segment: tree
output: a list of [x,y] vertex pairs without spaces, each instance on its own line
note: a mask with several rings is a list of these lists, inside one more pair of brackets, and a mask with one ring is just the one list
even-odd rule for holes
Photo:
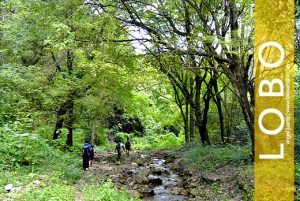
[[[5,44],[4,63],[12,66],[17,65],[22,67],[26,83],[32,86],[18,92],[29,100],[33,111],[43,111],[44,117],[49,120],[46,116],[55,112],[56,120],[53,135],[54,140],[59,138],[61,129],[65,126],[68,132],[66,141],[66,145],[73,146],[73,131],[79,119],[80,110],[84,108],[84,113],[89,115],[88,121],[99,122],[99,115],[110,110],[111,104],[106,104],[113,102],[118,104],[125,103],[126,96],[130,96],[132,85],[127,77],[132,73],[135,61],[130,56],[133,48],[129,45],[116,44],[105,39],[109,36],[114,36],[115,38],[126,39],[126,35],[118,34],[123,29],[112,17],[105,15],[98,15],[81,1],[61,1],[57,2],[51,1],[13,1],[5,6],[14,8],[16,12],[3,22],[2,30],[5,37],[1,44]],[[94,99],[95,103],[88,105],[83,101]],[[115,26],[105,26],[106,22],[110,22]]]
[[[199,88],[194,91],[197,93],[196,98],[198,98],[202,77],[205,72],[204,66],[214,70],[225,74],[229,79],[233,86],[243,112],[244,119],[251,134],[249,134],[254,144],[253,125],[253,85],[251,64],[253,56],[251,50],[252,29],[250,25],[251,21],[252,7],[251,1],[245,0],[234,1],[220,0],[212,2],[204,0],[152,1],[118,0],[120,1],[89,1],[88,4],[112,15],[127,26],[144,30],[145,34],[141,36],[143,43],[148,50],[154,51],[158,62],[160,62],[163,53],[174,57],[178,57],[177,61],[182,60],[181,65],[183,66],[182,71],[189,69],[194,73],[195,79],[191,86],[194,84]],[[203,122],[200,121],[199,104],[190,102],[188,90],[180,90],[189,103],[193,105],[191,109],[195,111],[196,123],[204,140],[206,135]],[[160,63],[161,70],[170,77],[171,75],[170,71],[176,71],[169,66],[166,68]],[[181,75],[171,78],[173,83],[179,77],[184,78],[182,73]],[[182,86],[186,85],[188,79],[183,78],[181,84]]]

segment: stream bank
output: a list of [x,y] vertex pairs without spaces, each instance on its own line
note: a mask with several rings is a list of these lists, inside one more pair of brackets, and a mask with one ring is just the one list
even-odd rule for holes
[[125,189],[132,195],[138,195],[142,200],[149,201],[177,201],[190,200],[191,197],[188,195],[188,191],[183,187],[183,178],[178,173],[171,169],[169,165],[167,164],[163,154],[154,153],[150,154],[148,153],[144,154],[139,151],[137,151],[128,156],[123,155],[121,160],[116,160],[116,155],[112,152],[104,152],[100,154],[96,154],[94,163],[88,172],[94,174],[98,180],[110,180],[117,186]]
[[183,157],[184,150],[164,150],[153,152],[136,150],[128,157],[123,154],[122,159],[118,161],[115,152],[104,152],[96,155],[93,167],[85,173],[94,175],[98,180],[110,180],[114,183],[116,187],[125,189],[132,196],[136,195],[145,201],[181,201],[185,200],[190,201],[208,201],[232,200],[237,201],[252,200],[253,196],[253,177],[251,164],[242,166],[237,165],[235,166],[229,164],[225,165],[221,165],[211,170],[193,168],[190,164],[182,164],[179,159]]

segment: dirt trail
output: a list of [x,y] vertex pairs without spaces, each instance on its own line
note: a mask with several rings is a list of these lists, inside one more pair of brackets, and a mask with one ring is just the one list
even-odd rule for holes
[[75,201],[82,201],[81,194],[81,193],[78,189],[75,194]]
[[163,152],[159,153],[143,153],[136,151],[129,156],[126,156],[124,152],[122,155],[122,159],[118,161],[115,153],[111,152],[105,152],[96,154],[93,166],[90,168],[89,172],[92,172],[99,180],[106,179],[104,180],[111,179],[116,185],[116,186],[125,188],[132,195],[138,194],[143,201],[178,201],[189,200],[188,192],[184,189],[183,180],[178,173],[171,169],[170,165],[166,161],[167,159]]

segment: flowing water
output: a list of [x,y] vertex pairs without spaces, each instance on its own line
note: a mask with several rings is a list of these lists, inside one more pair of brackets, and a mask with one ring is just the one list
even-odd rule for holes
[[147,177],[152,179],[159,178],[162,180],[162,184],[158,185],[153,188],[154,194],[153,196],[145,198],[142,200],[149,201],[183,201],[188,199],[188,197],[187,196],[179,195],[171,191],[175,188],[178,189],[183,189],[182,182],[182,181],[178,174],[175,173],[168,168],[165,164],[165,160],[163,159],[155,158],[151,158],[150,169],[153,168],[157,169],[162,170],[162,174],[158,175],[155,175],[151,174]]

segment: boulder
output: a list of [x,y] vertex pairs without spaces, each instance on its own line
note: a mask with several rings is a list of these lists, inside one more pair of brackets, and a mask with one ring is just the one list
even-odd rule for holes
[[7,192],[9,192],[13,189],[13,185],[12,184],[8,184],[4,187]]
[[179,194],[185,196],[186,196],[190,193],[185,189],[184,189],[180,191]]
[[192,195],[194,197],[198,195],[199,195],[199,191],[196,189],[191,189],[190,191],[190,195]]
[[11,192],[15,192],[20,191],[24,189],[24,187],[19,186],[21,187],[16,187],[11,190]]
[[149,174],[149,170],[145,168],[143,169],[138,172],[138,176],[143,177],[147,177]]
[[139,166],[143,166],[144,164],[143,160],[139,159],[137,159],[136,162],[138,165]]
[[33,184],[37,187],[41,187],[42,186],[42,182],[38,180],[34,180],[36,181],[33,181]]
[[166,159],[166,163],[173,163],[175,161],[176,157],[177,156],[172,155],[168,155]]
[[154,196],[155,194],[154,190],[150,188],[146,188],[142,190],[141,194],[145,196]]
[[158,177],[150,177],[148,181],[150,184],[158,186],[156,185],[162,185],[162,179]]
[[136,197],[136,196],[140,197],[140,193],[136,190],[127,190],[127,191],[131,198],[132,197]]
[[221,177],[214,176],[210,175],[202,175],[202,180],[208,183],[211,183],[216,182],[221,180]]
[[127,174],[131,176],[135,174],[135,171],[133,170],[129,170],[128,169]]
[[162,168],[154,167],[156,166],[151,166],[150,168],[150,172],[155,175],[161,175],[163,171]]
[[143,177],[140,176],[136,177],[135,182],[135,183],[140,184],[148,184],[149,183],[147,177]]
[[200,185],[196,182],[191,182],[189,185],[189,187],[194,188],[198,187]]
[[175,187],[176,188],[172,188],[171,191],[173,195],[180,195],[180,192],[184,189],[182,189]]

